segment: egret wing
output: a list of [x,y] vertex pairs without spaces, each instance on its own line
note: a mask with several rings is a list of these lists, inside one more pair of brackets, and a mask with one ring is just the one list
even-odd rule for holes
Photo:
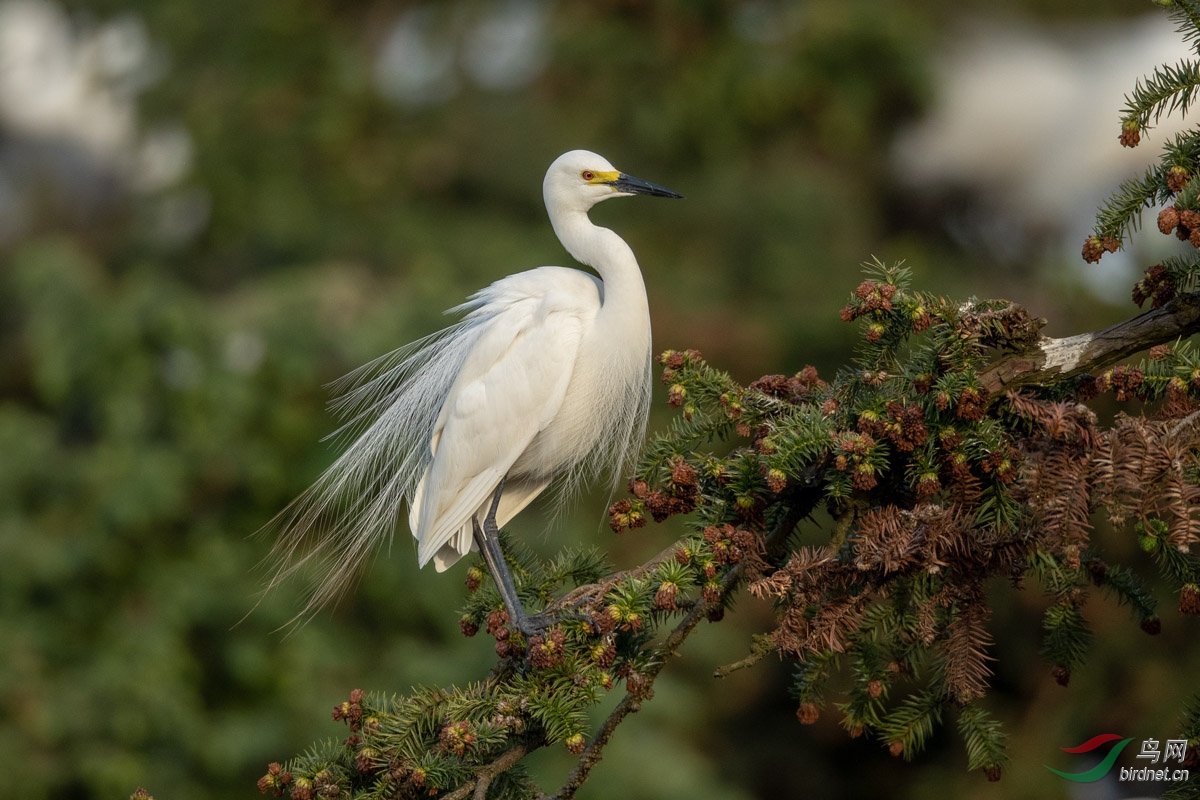
[[487,508],[498,484],[540,431],[547,427],[559,412],[572,374],[587,313],[578,303],[554,303],[552,294],[515,300],[490,319],[447,396],[431,437],[432,459],[416,490],[409,521],[418,543],[418,559],[422,567],[448,543],[462,556],[471,549],[471,517]]

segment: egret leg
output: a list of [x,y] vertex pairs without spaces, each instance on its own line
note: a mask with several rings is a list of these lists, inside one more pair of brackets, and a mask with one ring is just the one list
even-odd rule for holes
[[536,634],[553,624],[553,619],[546,615],[528,616],[519,599],[516,588],[499,543],[499,531],[496,518],[499,501],[505,484],[502,479],[494,494],[491,505],[482,527],[476,519],[472,518],[474,537],[503,600],[511,624],[528,637]]

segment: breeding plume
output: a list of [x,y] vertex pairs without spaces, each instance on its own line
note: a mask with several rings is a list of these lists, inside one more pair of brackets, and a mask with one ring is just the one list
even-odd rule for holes
[[549,621],[525,616],[497,541],[498,530],[554,483],[564,493],[610,469],[619,477],[631,462],[643,437],[651,390],[651,330],[645,286],[633,251],[617,234],[588,220],[588,209],[606,199],[637,194],[676,198],[680,194],[620,172],[599,155],[576,149],[557,158],[545,174],[543,196],[554,232],[573,259],[596,270],[600,278],[579,269],[545,266],[501,278],[449,312],[465,314],[452,326],[363,366],[334,385],[341,395],[332,406],[345,423],[338,433],[352,443],[322,476],[273,521],[280,534],[273,552],[280,564],[272,584],[309,565],[320,574],[305,611],[312,611],[338,594],[377,545],[390,536],[404,505],[421,567],[430,562],[441,572],[475,548],[481,551],[501,592],[512,623],[529,633]]

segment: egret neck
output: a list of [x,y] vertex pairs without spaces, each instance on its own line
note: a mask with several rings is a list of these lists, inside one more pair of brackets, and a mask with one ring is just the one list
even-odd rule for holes
[[610,229],[598,226],[591,222],[585,209],[556,207],[548,204],[549,215],[553,229],[564,247],[579,263],[594,268],[604,284],[601,316],[610,319],[619,316],[619,323],[632,324],[639,322],[649,329],[649,309],[643,277],[633,251],[623,239]]

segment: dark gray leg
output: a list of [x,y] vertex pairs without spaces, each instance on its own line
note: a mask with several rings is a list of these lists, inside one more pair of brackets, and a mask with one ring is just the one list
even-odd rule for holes
[[502,597],[511,625],[521,631],[527,638],[538,633],[554,622],[541,614],[531,617],[526,614],[518,596],[517,592],[498,540],[499,532],[496,517],[499,502],[504,486],[503,479],[496,490],[488,513],[481,528],[477,520],[472,519],[475,540]]

